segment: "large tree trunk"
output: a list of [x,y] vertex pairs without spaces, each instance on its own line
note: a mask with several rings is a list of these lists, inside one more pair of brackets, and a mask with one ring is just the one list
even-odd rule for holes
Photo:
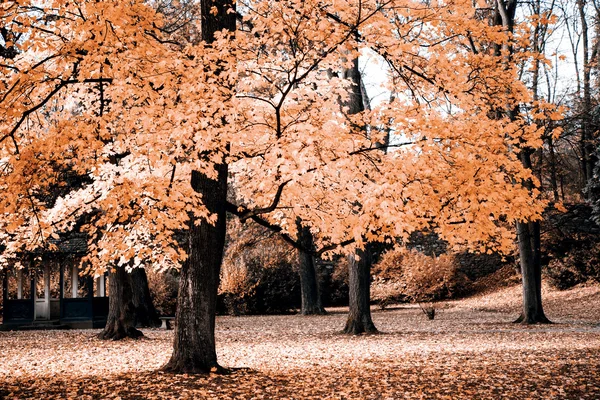
[[161,324],[156,310],[152,302],[148,283],[148,279],[144,268],[134,268],[129,275],[132,289],[132,297],[134,308],[134,325],[140,327],[159,327]]
[[215,213],[218,217],[215,226],[203,221],[198,225],[191,223],[188,258],[183,265],[179,281],[174,348],[171,358],[163,369],[170,372],[181,373],[208,373],[222,370],[218,365],[215,344],[215,320],[217,301],[217,293],[225,240],[226,224],[227,164],[221,164],[218,171],[219,175],[218,180],[213,180],[196,171],[192,172],[192,185],[195,190],[203,194],[204,203],[211,213]]
[[109,312],[106,325],[103,331],[98,334],[98,338],[106,340],[108,339],[117,340],[125,338],[137,338],[143,336],[143,333],[135,328],[134,306],[133,301],[133,295],[130,278],[124,266],[119,266],[109,270]]
[[[217,216],[217,220],[214,226],[204,221],[197,225],[192,217],[190,227],[188,257],[182,267],[179,284],[173,352],[169,362],[162,368],[166,371],[177,373],[205,373],[222,371],[217,362],[215,343],[215,320],[218,288],[225,241],[226,225],[226,209],[228,174],[228,165],[224,162],[215,166],[218,178],[214,181],[198,171],[192,171],[191,184],[193,189],[202,195],[202,200],[209,212]],[[213,43],[215,32],[225,29],[234,32],[236,28],[235,4],[232,0],[201,0],[201,37],[206,43]]]
[[[318,315],[326,313],[322,303],[314,255],[300,249],[299,254],[299,272],[301,287],[301,315]],[[314,247],[313,238],[309,228],[302,225],[300,220],[296,220],[299,242],[303,248],[313,250]]]
[[[523,310],[521,316],[514,322],[519,322],[527,324],[542,323],[550,323],[543,310],[541,288],[542,281],[541,272],[541,239],[540,224],[538,220],[534,222],[516,222],[518,240],[523,292]],[[530,149],[523,149],[520,154],[521,162],[526,168],[531,169]],[[529,181],[525,184],[531,191],[533,188],[533,183]]]
[[350,334],[375,333],[378,331],[372,321],[370,307],[370,273],[372,261],[372,256],[368,244],[365,250],[358,250],[356,254],[348,254],[349,281],[349,312],[346,324],[343,333]]

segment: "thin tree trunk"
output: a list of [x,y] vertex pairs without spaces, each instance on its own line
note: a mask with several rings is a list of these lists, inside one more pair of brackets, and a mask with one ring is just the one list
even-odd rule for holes
[[[321,296],[318,282],[318,278],[314,256],[306,251],[299,250],[299,272],[301,287],[301,315],[319,315],[327,313],[322,304]],[[307,249],[314,249],[313,238],[309,228],[310,227],[302,226],[301,221],[297,220],[296,222],[299,234],[298,236],[300,244]]]
[[349,311],[347,321],[343,332],[347,334],[377,333],[377,329],[372,321],[370,307],[370,273],[372,261],[371,252],[368,245],[365,250],[358,250],[356,254],[348,254],[349,281]]
[[[543,311],[541,293],[541,272],[540,235],[539,222],[519,221],[516,224],[518,239],[523,292],[523,311],[521,315],[515,322],[532,323],[544,323],[549,322]],[[493,24],[502,26],[506,32],[513,33],[515,16],[518,4],[517,0],[498,0],[496,4]],[[531,155],[533,151],[529,148],[522,148],[519,155],[522,164],[524,168],[532,170]],[[514,49],[511,43],[507,42],[503,46],[507,56],[506,63],[511,62]],[[512,121],[516,120],[518,108],[509,108],[505,113]],[[523,183],[528,190],[533,191],[533,183],[531,179]],[[534,95],[537,99],[537,81],[534,87]],[[496,51],[496,55],[500,57],[500,52]]]
[[118,340],[126,338],[137,338],[143,336],[143,333],[135,328],[135,307],[133,303],[133,295],[130,278],[124,266],[119,266],[109,270],[109,311],[106,325],[103,331],[98,334],[98,338],[106,340]]
[[144,268],[134,268],[129,275],[133,296],[132,298],[134,307],[134,325],[140,327],[159,327],[161,323],[156,310],[152,302],[149,288],[147,275]]
[[[548,323],[550,322],[545,315],[542,304],[541,283],[542,283],[541,270],[541,238],[540,223],[537,221],[533,222],[517,222],[516,224],[518,239],[523,292],[523,310],[521,316],[514,322],[520,322],[528,324],[541,323]],[[530,150],[524,149],[520,154],[523,165],[527,168],[531,168]],[[532,190],[532,182],[525,183]]]
[[591,67],[590,52],[589,48],[588,17],[585,10],[586,0],[577,0],[577,4],[579,13],[582,32],[581,32],[583,63],[583,89],[582,108],[581,148],[582,156],[582,170],[584,178],[583,188],[592,177],[594,164],[593,155],[594,152],[591,127]]
[[[343,332],[349,334],[374,333],[378,331],[372,321],[370,307],[370,275],[372,260],[370,248],[371,246],[367,243],[364,250],[358,250],[356,254],[352,254],[348,255],[349,280],[349,311],[347,321],[345,326]],[[342,75],[352,83],[347,101],[344,104],[347,108],[349,115],[357,114],[369,108],[369,103],[366,90],[362,81],[359,66],[359,62],[358,58],[354,58],[351,68],[346,69]],[[386,142],[381,145],[385,153],[389,144],[389,131],[385,138]]]
[[560,201],[557,177],[556,154],[555,155],[554,145],[552,137],[548,137],[548,143],[550,154],[550,178],[553,196],[555,203]]

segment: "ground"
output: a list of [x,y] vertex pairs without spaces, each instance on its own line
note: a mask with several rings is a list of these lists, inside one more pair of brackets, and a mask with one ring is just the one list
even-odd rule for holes
[[217,319],[218,354],[221,365],[234,369],[231,374],[202,376],[172,375],[156,372],[170,357],[173,331],[145,330],[146,339],[115,342],[98,341],[93,330],[0,332],[0,399],[89,398],[149,399],[153,398],[310,399],[427,399],[436,398],[459,399],[528,399],[599,399],[600,392],[600,286],[585,286],[562,292],[545,289],[547,314],[556,323],[551,325],[525,326],[510,323],[519,315],[519,286],[511,286],[493,293],[438,305],[435,321],[429,321],[417,306],[398,306],[384,311],[374,310],[374,321],[383,334],[367,336],[346,336],[338,333],[345,324],[344,309],[335,309],[327,316],[298,316],[221,317]]

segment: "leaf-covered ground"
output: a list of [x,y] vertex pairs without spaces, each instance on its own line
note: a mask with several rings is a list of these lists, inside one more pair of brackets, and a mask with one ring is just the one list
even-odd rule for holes
[[338,333],[346,319],[343,310],[334,310],[327,316],[308,317],[296,316],[220,317],[217,328],[218,350],[221,365],[238,369],[228,375],[193,376],[164,374],[156,371],[171,355],[172,331],[144,330],[147,339],[116,342],[105,342],[94,339],[92,330],[0,332],[0,398],[94,398],[148,399],[153,398],[201,398],[262,399],[283,398],[388,399],[419,398],[596,399],[600,397],[600,287],[589,286],[563,292],[546,291],[547,314],[556,324],[529,327],[510,323],[518,314],[519,287],[511,287],[492,294],[443,304],[434,321],[428,321],[416,306],[400,306],[387,311],[374,311],[374,321],[383,334],[368,336],[345,336]]

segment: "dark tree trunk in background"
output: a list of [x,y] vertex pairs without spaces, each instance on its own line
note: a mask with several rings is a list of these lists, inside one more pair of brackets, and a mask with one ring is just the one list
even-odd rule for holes
[[[374,333],[378,331],[372,321],[370,307],[370,275],[372,260],[372,255],[371,246],[367,243],[364,250],[357,250],[356,254],[350,254],[348,257],[349,279],[349,312],[347,321],[343,332],[349,334]],[[347,102],[344,105],[348,107],[348,114],[358,114],[368,108],[368,100],[366,91],[362,82],[361,76],[359,68],[358,58],[354,58],[352,67],[345,70],[343,74],[345,78],[352,82]],[[382,150],[386,151],[385,146]]]
[[365,250],[359,250],[354,254],[348,254],[349,284],[349,312],[346,324],[343,333],[350,334],[375,333],[378,331],[372,321],[370,307],[370,273],[372,262],[372,256],[368,244]]
[[[166,371],[177,373],[205,373],[222,371],[217,362],[215,343],[215,319],[219,281],[225,241],[226,225],[226,211],[228,170],[227,163],[215,165],[218,175],[215,181],[197,171],[192,171],[191,184],[193,189],[202,195],[202,200],[208,211],[218,217],[214,226],[202,220],[197,226],[192,219],[190,226],[188,256],[181,269],[174,336],[174,348],[170,361],[162,368]],[[235,9],[235,3],[231,0],[201,0],[201,29],[202,39],[208,43],[214,41],[215,32],[225,29],[234,32],[236,28]]]
[[[523,311],[520,317],[514,322],[530,323],[549,323],[544,313],[542,305],[541,288],[541,276],[540,227],[539,222],[527,221],[518,221],[516,225],[518,240],[523,293]],[[503,27],[506,32],[513,33],[516,12],[518,4],[517,0],[497,0],[492,24]],[[532,170],[531,154],[534,151],[530,148],[520,148],[519,159],[525,169]],[[504,114],[512,121],[516,121],[519,110],[510,104]],[[502,46],[505,53],[506,62],[511,62],[514,49],[510,42]],[[522,184],[531,192],[534,188],[533,181],[529,180]],[[496,47],[495,55],[500,56],[500,48]]]
[[134,325],[140,327],[159,327],[161,324],[159,317],[152,301],[149,288],[147,275],[144,268],[134,268],[129,275],[133,294],[132,298],[134,307]]
[[[523,294],[523,310],[521,316],[514,322],[519,322],[529,324],[550,322],[545,315],[542,304],[541,284],[542,280],[541,271],[541,239],[540,224],[538,220],[537,222],[517,222],[516,225],[518,238]],[[523,165],[528,168],[531,168],[530,152],[525,148],[520,155]],[[532,186],[531,182],[527,182],[528,186]]]
[[108,340],[106,339],[119,340],[125,338],[137,338],[143,336],[143,333],[135,328],[134,306],[133,301],[133,295],[130,278],[124,266],[120,266],[113,269],[109,270],[109,312],[106,325],[103,331],[98,334],[98,338]]
[[584,180],[583,188],[593,176],[594,160],[593,131],[591,121],[592,104],[591,91],[591,71],[592,63],[589,43],[588,20],[591,20],[590,16],[586,15],[586,0],[577,0],[577,5],[579,13],[581,28],[581,32],[580,39],[582,43],[583,71],[583,92],[581,100],[582,105],[581,134],[580,142],[582,159],[582,173]]
[[[299,249],[299,272],[301,287],[301,315],[320,315],[326,313],[322,303],[314,255]],[[303,248],[313,250],[314,248],[313,237],[308,226],[302,226],[301,221],[297,219],[298,236],[299,242]]]
[[547,141],[550,153],[550,178],[553,195],[554,202],[560,202],[558,183],[557,176],[557,163],[555,151],[552,137],[550,136]]

